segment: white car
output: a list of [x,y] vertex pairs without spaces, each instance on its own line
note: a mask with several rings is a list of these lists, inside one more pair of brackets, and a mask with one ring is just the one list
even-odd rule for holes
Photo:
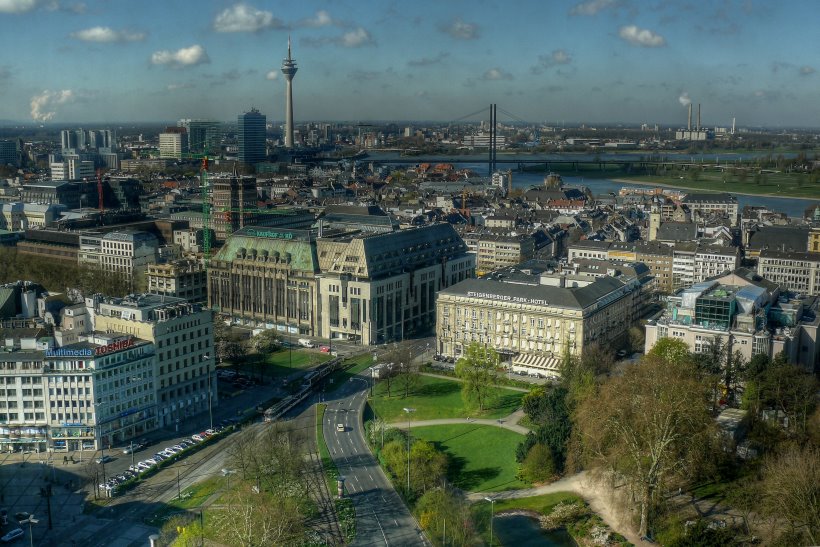
[[336,431],[339,432],[343,432],[345,431],[345,427],[344,424],[337,424],[336,427]]

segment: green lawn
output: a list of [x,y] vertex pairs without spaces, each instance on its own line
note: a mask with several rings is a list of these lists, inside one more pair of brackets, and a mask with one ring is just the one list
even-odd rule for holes
[[391,397],[387,397],[387,385],[385,381],[379,381],[375,387],[371,405],[377,416],[389,422],[401,421],[407,417],[402,408],[408,407],[415,408],[412,420],[422,420],[452,418],[465,418],[469,416],[485,418],[499,418],[509,415],[518,408],[525,393],[500,387],[495,388],[493,401],[483,413],[466,406],[461,393],[461,382],[426,376],[420,376],[417,387],[405,398],[404,393],[395,379],[391,391]]
[[694,190],[712,192],[735,192],[751,194],[770,194],[788,197],[820,199],[820,183],[812,183],[808,174],[800,173],[768,173],[759,177],[759,184],[756,180],[756,175],[750,172],[744,180],[729,172],[708,170],[699,172],[695,178],[689,171],[682,171],[664,176],[626,174],[618,175],[613,177],[649,184],[656,183],[665,184]]
[[352,377],[358,374],[373,365],[372,354],[367,353],[345,360],[345,363],[350,367],[344,370],[338,370],[332,373],[326,382],[328,392],[333,392],[346,382]]
[[182,491],[182,498],[170,501],[155,513],[146,519],[149,524],[159,527],[171,516],[192,508],[200,507],[212,495],[222,487],[223,481],[223,477],[219,476],[206,479]]
[[250,354],[232,363],[233,367],[251,376],[270,379],[287,376],[296,370],[308,369],[330,360],[332,356],[314,349],[295,349],[282,349],[266,355]]
[[429,426],[411,429],[413,436],[427,440],[433,443],[439,451],[447,452],[450,462],[447,478],[459,488],[468,491],[497,491],[530,487],[531,485],[515,478],[518,466],[515,460],[515,452],[517,445],[524,439],[523,435],[501,428],[471,424],[459,424],[455,425]]

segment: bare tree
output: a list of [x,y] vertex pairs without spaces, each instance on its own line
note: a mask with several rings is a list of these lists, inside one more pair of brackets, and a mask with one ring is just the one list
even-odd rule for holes
[[713,424],[707,406],[709,399],[708,387],[698,379],[695,369],[689,364],[649,354],[637,367],[629,367],[621,377],[611,378],[599,387],[596,394],[581,401],[574,415],[575,431],[582,447],[584,459],[588,464],[598,466],[627,482],[636,496],[640,515],[639,533],[645,536],[650,526],[650,510],[658,501],[658,494],[666,484],[677,477],[693,475],[712,446]]
[[211,515],[214,528],[220,539],[231,545],[239,545],[243,547],[257,547],[296,544],[304,533],[304,517],[293,498],[276,494],[256,493],[246,485],[231,494],[219,507],[212,510]]
[[804,534],[812,545],[820,544],[820,448],[808,446],[803,448],[791,446],[781,454],[766,461],[763,468],[763,505],[768,514],[775,518],[787,520],[794,532]]

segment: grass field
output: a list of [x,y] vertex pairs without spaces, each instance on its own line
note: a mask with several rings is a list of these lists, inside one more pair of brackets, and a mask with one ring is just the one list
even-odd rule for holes
[[522,488],[531,486],[515,477],[518,465],[515,459],[515,449],[524,437],[518,433],[497,427],[466,424],[432,426],[413,428],[412,433],[414,437],[425,439],[433,443],[439,451],[446,452],[450,459],[447,478],[458,487],[467,491],[497,491]]
[[145,521],[149,524],[160,528],[169,517],[185,510],[200,507],[209,497],[215,493],[222,487],[224,479],[220,476],[206,479],[182,491],[182,497],[169,502]]
[[785,197],[820,199],[820,182],[811,182],[811,175],[804,173],[766,173],[757,177],[751,167],[745,178],[727,171],[723,172],[710,168],[698,171],[697,175],[685,170],[672,172],[662,175],[649,175],[638,172],[627,172],[618,165],[605,165],[601,167],[595,164],[578,164],[576,169],[558,166],[553,167],[554,171],[566,176],[615,179],[634,182],[647,185],[658,184],[706,192],[725,192],[758,195],[773,195]]
[[368,353],[345,360],[346,364],[351,365],[345,370],[337,370],[330,375],[328,381],[329,385],[327,389],[328,392],[333,392],[346,382],[352,377],[365,370],[373,364],[372,355]]
[[790,173],[770,173],[759,176],[759,182],[755,181],[756,175],[749,174],[745,181],[728,172],[710,171],[701,171],[695,179],[690,173],[681,172],[672,176],[653,176],[626,174],[615,176],[619,178],[649,184],[662,184],[701,191],[740,193],[751,194],[768,194],[788,197],[820,199],[820,183],[811,183],[807,174]]
[[269,378],[286,377],[295,370],[308,369],[327,361],[333,357],[317,350],[299,349],[293,349],[282,349],[266,355],[250,354],[232,364],[232,367],[254,377]]
[[494,397],[488,408],[482,413],[465,406],[461,393],[461,382],[426,376],[420,376],[418,386],[410,392],[408,397],[403,397],[404,392],[395,381],[391,390],[392,396],[387,398],[387,385],[385,381],[377,382],[371,404],[377,415],[388,422],[400,421],[406,417],[403,408],[411,407],[416,409],[412,420],[423,420],[449,418],[465,418],[469,416],[485,418],[499,418],[509,415],[519,407],[524,393],[500,387],[494,389]]

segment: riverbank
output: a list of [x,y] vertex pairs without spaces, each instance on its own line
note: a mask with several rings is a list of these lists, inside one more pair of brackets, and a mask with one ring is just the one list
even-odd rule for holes
[[804,199],[812,201],[820,201],[820,189],[816,190],[818,196],[787,195],[762,192],[751,192],[735,191],[730,186],[724,189],[704,188],[700,186],[687,185],[685,182],[681,183],[671,183],[659,182],[652,180],[645,180],[625,178],[611,178],[613,182],[639,186],[653,186],[681,190],[695,190],[699,192],[714,193],[728,193],[736,195],[751,196],[785,199]]

